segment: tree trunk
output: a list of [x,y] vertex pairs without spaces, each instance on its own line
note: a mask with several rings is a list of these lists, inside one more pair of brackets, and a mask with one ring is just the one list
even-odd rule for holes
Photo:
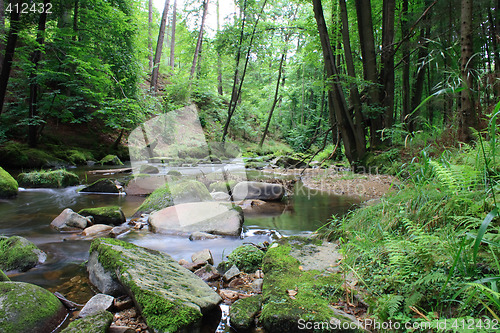
[[357,138],[355,134],[353,122],[348,110],[340,81],[337,74],[338,72],[334,62],[334,56],[322,8],[321,0],[313,0],[313,8],[322,48],[324,60],[328,78],[330,80],[331,88],[328,92],[329,106],[329,117],[332,128],[336,126],[340,129],[346,156],[354,170],[357,164],[364,154],[365,150],[364,138]]
[[[10,14],[10,27],[9,34],[6,47],[5,54],[3,61],[2,68],[0,75],[0,115],[3,110],[7,87],[15,51],[18,34],[20,30],[20,16],[19,11],[13,10]],[[20,5],[20,0],[12,0],[12,7],[16,4]]]
[[[41,60],[42,50],[44,45],[47,16],[47,11],[42,11],[39,19],[36,43],[36,50],[31,55],[31,61],[33,65],[32,71],[30,74],[30,87],[29,110],[28,140],[28,145],[31,147],[37,147],[38,127],[36,119],[38,115],[37,103],[38,99],[38,92],[39,86],[37,82],[37,73],[39,61]],[[50,1],[51,0],[44,0],[44,9]]]
[[370,118],[370,147],[373,149],[381,144],[381,135],[379,131],[383,129],[382,125],[383,113],[377,111],[380,99],[379,96],[379,90],[376,86],[378,83],[378,73],[376,60],[375,45],[372,20],[371,4],[370,0],[356,0],[355,2],[358,21],[358,29],[362,56],[362,60],[364,75],[364,79],[372,83],[370,87],[368,87],[368,96],[367,104],[374,109]]
[[153,11],[153,0],[149,0],[148,3],[148,46],[149,70],[151,71],[153,68],[153,52],[152,35],[152,31]]
[[[265,140],[273,113],[279,98],[279,91],[280,83],[283,71],[283,67],[286,56],[287,50],[287,49],[286,45],[281,56],[278,73],[278,76],[276,84],[275,93],[272,106],[270,110],[266,125],[264,130],[263,135],[259,144],[260,149],[261,148]],[[285,43],[288,43],[289,35],[287,34],[285,38]]]
[[174,0],[173,12],[172,23],[171,39],[170,50],[170,62],[169,62],[172,69],[173,70],[175,66],[175,39],[176,25],[177,5],[177,0]]
[[4,55],[3,54],[5,47],[4,43],[5,25],[5,9],[4,0],[0,0],[0,73],[2,67],[1,67],[3,63],[3,59]]
[[380,96],[380,103],[384,109],[383,128],[391,128],[393,124],[394,104],[395,74],[394,76],[394,31],[395,9],[395,0],[383,0],[383,13],[382,36],[382,43],[381,62],[382,66],[380,76],[381,81],[380,83],[383,90]]
[[201,24],[197,42],[193,58],[193,61],[190,73],[190,81],[193,79],[196,68],[197,60],[200,53],[203,39],[205,20],[207,15],[208,5],[209,0],[205,0],[203,6],[203,12]]
[[153,92],[157,92],[158,88],[157,86],[158,84],[159,69],[161,58],[166,27],[167,17],[168,19],[169,0],[165,0],[165,6],[162,15],[160,27],[157,44],[154,58],[152,75],[151,78],[151,83],[150,87]]
[[420,38],[418,52],[418,61],[417,68],[415,76],[415,80],[412,92],[411,109],[412,111],[408,118],[408,129],[410,133],[416,132],[417,128],[416,119],[418,114],[415,110],[419,105],[421,103],[425,80],[425,76],[427,65],[426,56],[427,58],[428,52],[427,48],[428,42],[428,37],[430,33],[430,27],[420,29]]
[[[343,40],[344,53],[347,72],[348,75],[353,78],[356,78],[356,75],[351,47],[349,32],[349,27],[346,3],[345,0],[339,0],[342,27],[341,29]],[[364,128],[362,111],[361,106],[361,100],[357,85],[354,82],[350,84],[350,99],[354,110],[354,114],[355,126],[356,137],[365,137],[365,132]]]
[[459,112],[459,119],[458,134],[459,140],[466,142],[472,141],[472,134],[469,127],[477,128],[477,122],[472,93],[471,90],[473,83],[472,65],[470,60],[473,54],[473,39],[472,34],[473,30],[472,25],[472,0],[462,0],[461,3],[461,57],[460,61],[462,81],[465,89],[461,93],[461,104]]
[[73,41],[75,41],[77,40],[78,30],[78,22],[79,4],[79,0],[75,0],[74,6],[73,25],[73,33],[74,33],[73,37]]
[[[222,96],[223,96],[222,75],[222,65],[221,58],[219,50],[217,50],[217,69],[218,77],[217,75],[218,87],[218,94]],[[216,6],[217,16],[217,34],[219,33],[220,29],[220,7],[219,0],[217,0]]]
[[[402,101],[401,122],[406,125],[406,129],[408,130],[409,119],[410,115],[410,106],[411,108],[410,99],[411,94],[410,87],[410,52],[409,39],[405,39],[403,42],[401,49],[402,49],[402,60],[403,64],[402,73]],[[403,37],[409,35],[408,12],[408,0],[403,0],[402,7],[401,28],[401,32]]]

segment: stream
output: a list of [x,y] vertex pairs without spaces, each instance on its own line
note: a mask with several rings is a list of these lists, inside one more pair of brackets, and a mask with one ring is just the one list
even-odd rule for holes
[[[46,262],[26,272],[10,275],[11,280],[33,283],[48,289],[53,292],[58,291],[74,302],[82,304],[92,297],[97,291],[88,281],[84,264],[88,257],[90,241],[68,233],[60,233],[50,228],[50,222],[63,210],[68,207],[76,211],[85,208],[112,205],[121,206],[128,220],[146,198],[137,196],[100,194],[80,194],[76,191],[83,186],[58,189],[20,189],[17,198],[6,200],[0,200],[0,234],[9,236],[18,235],[27,238],[48,254]],[[184,237],[156,234],[151,233],[145,228],[141,230],[134,230],[119,237],[137,245],[165,252],[172,256],[175,260],[183,259],[190,260],[192,254],[203,249],[211,249],[216,266],[235,248],[244,243],[261,243],[265,241],[271,241],[273,237],[310,234],[326,223],[333,214],[342,215],[359,202],[355,198],[339,196],[317,191],[309,191],[298,181],[294,186],[294,193],[289,199],[282,202],[269,203],[245,215],[242,237],[227,237],[208,240],[192,241]],[[75,172],[87,183],[102,177],[111,177],[119,179],[127,176],[122,174],[85,176],[90,167],[69,170]],[[247,179],[264,179],[274,177],[257,170],[247,170]],[[181,167],[183,175],[196,175],[200,167]],[[231,332],[227,329],[216,332]]]

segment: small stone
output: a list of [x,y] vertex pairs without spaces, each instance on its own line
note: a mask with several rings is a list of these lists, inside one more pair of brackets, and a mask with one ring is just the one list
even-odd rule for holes
[[233,288],[235,289],[240,287],[246,284],[245,280],[241,278],[233,278],[228,285],[229,288]]
[[191,260],[192,258],[192,262],[203,261],[207,262],[212,265],[214,264],[214,262],[212,254],[210,250],[206,249],[203,250],[198,252],[192,255]]
[[223,192],[214,192],[209,194],[212,196],[213,200],[218,201],[229,201],[231,200],[231,196],[227,193]]
[[239,293],[231,290],[226,289],[222,289],[220,290],[219,291],[219,295],[221,296],[225,303],[231,304],[240,298],[240,297]]
[[69,208],[66,209],[50,223],[51,227],[59,231],[74,231],[83,229],[92,224],[92,217],[85,217],[78,214]]
[[106,311],[113,305],[114,297],[104,294],[97,294],[90,299],[85,305],[81,311],[80,310],[79,316],[83,318],[92,315],[96,314],[102,311]]
[[226,272],[225,273],[223,277],[225,281],[229,281],[240,274],[241,272],[237,267],[236,265],[232,265],[230,269]]
[[202,267],[208,262],[205,261],[199,261],[192,263],[188,263],[184,265],[181,265],[185,268],[193,272]]
[[184,266],[190,264],[187,260],[183,259],[181,259],[178,261],[179,265]]
[[216,280],[220,278],[220,274],[218,272],[212,265],[208,264],[203,267],[195,271],[194,274],[201,278],[203,281],[207,282]]
[[200,240],[213,239],[220,238],[220,236],[215,235],[204,232],[194,232],[189,236],[189,240],[193,241]]
[[108,236],[113,228],[112,226],[101,224],[97,224],[83,230],[82,235],[85,236],[98,236],[96,235],[103,236]]
[[257,279],[252,282],[251,287],[255,292],[260,293],[262,292],[263,280],[264,279]]
[[117,226],[112,228],[109,235],[113,238],[115,238],[129,231],[129,228],[125,226]]

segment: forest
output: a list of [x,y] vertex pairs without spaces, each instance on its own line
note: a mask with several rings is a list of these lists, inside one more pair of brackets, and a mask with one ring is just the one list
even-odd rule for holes
[[[49,231],[25,225],[12,229],[7,218],[43,212],[24,213],[31,187],[48,187],[27,179],[27,173],[75,172],[76,182],[56,188],[92,182],[96,174],[103,176],[108,168],[132,168],[137,179],[148,173],[143,165],[136,174],[131,140],[134,129],[143,132],[150,164],[161,170],[178,163],[195,169],[199,164],[241,157],[247,170],[261,172],[260,181],[282,184],[293,202],[298,184],[325,186],[330,189],[348,184],[365,188],[362,194],[343,189],[340,194],[359,200],[340,213],[310,205],[311,217],[321,222],[289,236],[311,232],[305,246],[324,240],[336,245],[335,254],[341,256],[338,276],[326,282],[302,268],[282,248],[294,250],[293,240],[279,240],[276,248],[267,244],[258,267],[265,273],[255,324],[269,332],[302,332],[295,320],[329,321],[332,306],[351,316],[368,331],[419,331],[415,329],[382,329],[366,324],[370,321],[428,324],[427,331],[489,332],[500,327],[500,237],[499,233],[500,149],[497,145],[500,108],[500,0],[157,0],[0,0],[0,197],[17,197],[0,202],[0,259],[6,260],[5,236],[23,235],[38,245]],[[152,156],[151,149],[158,143],[146,138],[145,123],[193,108],[209,148],[176,146]],[[155,190],[144,202],[122,203],[128,223],[145,213],[149,224],[166,193]],[[301,303],[293,325],[281,318],[276,293],[282,287],[287,303]],[[264,174],[272,168],[296,176],[294,181],[278,175],[271,181]],[[84,252],[102,251],[107,242],[94,240]],[[211,192],[214,181],[204,174],[197,177]],[[233,182],[247,180],[223,178],[232,201]],[[183,327],[162,322],[160,331],[176,331]],[[157,325],[145,307],[141,313],[150,327]],[[97,198],[85,203],[100,207],[111,202]],[[36,283],[37,278],[22,275],[11,280]],[[380,193],[371,190],[371,180],[384,185]],[[173,183],[166,187],[171,195],[180,187]],[[55,217],[65,206],[43,214]],[[147,248],[137,237],[126,240]],[[332,331],[312,325],[308,331]],[[49,195],[71,197],[59,190]],[[265,227],[276,231],[291,230],[284,227]],[[310,299],[320,293],[322,302]],[[15,182],[15,192],[5,189]],[[237,319],[231,317],[233,330]],[[300,274],[295,282],[289,277]]]

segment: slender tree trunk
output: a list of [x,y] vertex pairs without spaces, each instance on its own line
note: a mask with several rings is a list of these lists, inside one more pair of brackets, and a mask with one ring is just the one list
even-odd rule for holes
[[[264,130],[263,135],[259,144],[259,147],[262,147],[269,129],[270,122],[272,118],[273,113],[279,99],[279,89],[282,75],[283,71],[283,67],[285,59],[286,59],[287,48],[286,45],[281,56],[278,73],[278,75],[273,102],[269,114],[266,125]],[[285,43],[288,43],[289,35],[287,34],[285,38]]]
[[161,58],[166,27],[167,17],[168,19],[169,0],[165,0],[165,6],[162,15],[157,44],[154,58],[152,75],[151,80],[151,90],[156,93],[158,89],[158,82],[159,70]]
[[201,24],[197,42],[193,58],[193,61],[190,73],[190,81],[193,79],[196,68],[197,60],[201,51],[201,48],[203,39],[205,20],[207,15],[208,5],[209,0],[205,0],[203,6],[203,12]]
[[380,81],[383,90],[380,96],[380,102],[384,109],[383,128],[391,128],[393,124],[394,106],[394,92],[395,86],[394,63],[394,31],[395,9],[395,0],[383,0],[383,13],[382,36],[382,47],[381,62],[382,66],[380,75],[381,83]]
[[[19,11],[13,10],[10,14],[10,27],[9,34],[6,47],[5,54],[3,61],[2,68],[0,75],[0,115],[3,110],[7,87],[15,51],[18,34],[20,30],[20,15]],[[16,4],[20,5],[20,0],[15,0],[11,2],[13,7]]]
[[416,132],[417,128],[416,120],[419,112],[414,111],[422,101],[423,89],[424,91],[425,76],[427,64],[426,58],[428,54],[427,45],[428,47],[428,37],[430,33],[430,27],[420,29],[420,38],[418,52],[418,62],[417,67],[412,94],[411,108],[412,112],[408,120],[408,128],[410,133]]
[[[408,124],[410,113],[410,106],[411,108],[410,99],[411,94],[410,81],[410,54],[409,39],[404,40],[401,48],[402,50],[402,59],[403,63],[402,74],[402,101],[401,122],[406,125],[406,129],[408,130]],[[409,34],[408,13],[408,0],[403,0],[402,7],[401,28],[402,36],[406,36]]]
[[153,11],[153,0],[149,0],[148,3],[148,46],[149,70],[151,71],[153,68],[153,50],[152,31]]
[[497,6],[494,10],[496,15],[497,20],[495,21],[492,7],[488,8],[488,14],[489,20],[490,30],[489,34],[491,39],[492,51],[490,57],[494,60],[494,65],[492,76],[492,82],[493,99],[496,100],[500,97],[500,44],[498,39],[500,39],[500,18],[497,17],[500,15],[500,0],[497,0]]
[[77,40],[78,32],[78,23],[79,5],[79,0],[75,0],[74,6],[73,25],[73,33],[74,33],[73,37],[73,41],[75,41]]
[[[33,69],[30,75],[30,87],[29,110],[29,119],[30,121],[28,127],[28,145],[31,147],[36,147],[38,134],[37,132],[39,127],[36,123],[38,114],[37,104],[38,100],[38,92],[39,86],[37,82],[37,73],[39,61],[41,60],[42,50],[44,45],[47,16],[47,12],[43,10],[40,15],[36,43],[37,41],[36,50],[31,55],[31,61],[33,65]],[[44,0],[44,9],[49,2],[49,0]]]
[[177,0],[174,0],[173,14],[172,21],[171,43],[170,48],[170,65],[172,69],[173,70],[175,66],[175,39],[176,25],[177,5]]
[[356,138],[353,121],[348,111],[341,84],[338,77],[338,71],[334,62],[334,56],[322,8],[321,0],[313,0],[313,8],[321,43],[325,65],[328,77],[331,81],[331,88],[328,92],[329,106],[329,115],[330,123],[332,128],[336,126],[340,129],[346,156],[354,169],[365,152],[366,147],[360,138]]
[[473,30],[472,25],[472,0],[462,0],[461,3],[461,57],[460,61],[462,81],[465,89],[461,93],[461,106],[459,112],[459,117],[458,135],[459,139],[465,142],[472,140],[472,134],[469,127],[477,128],[476,112],[475,111],[473,98],[471,90],[473,85],[473,76],[471,72],[472,67],[471,60],[470,62],[473,52],[473,39],[472,34]]
[[[222,65],[221,56],[219,50],[217,50],[217,69],[218,77],[217,75],[218,87],[218,94],[222,96],[223,96],[222,75]],[[220,29],[220,7],[219,0],[217,0],[216,4],[217,16],[217,34],[219,33]]]
[[[378,82],[378,73],[376,60],[375,45],[372,20],[371,1],[369,0],[355,0],[359,34],[362,57],[362,61],[365,81],[366,80],[373,84],[368,88],[368,94],[367,99],[368,105],[377,109],[379,106],[379,90],[377,86]],[[382,125],[383,113],[375,112],[370,119],[370,147],[375,148],[381,144],[381,134],[378,132],[383,129]]]
[[[356,75],[351,47],[349,31],[349,26],[346,3],[345,0],[339,0],[342,28],[341,32],[342,32],[344,52],[347,73],[351,78],[356,78]],[[365,137],[365,132],[364,128],[362,111],[361,106],[361,100],[357,85],[354,82],[350,84],[350,98],[354,111],[355,127],[356,137],[363,138]]]
[[4,42],[5,26],[5,7],[4,0],[0,0],[0,73],[2,67],[1,67],[3,63],[4,53],[3,55],[5,48]]

